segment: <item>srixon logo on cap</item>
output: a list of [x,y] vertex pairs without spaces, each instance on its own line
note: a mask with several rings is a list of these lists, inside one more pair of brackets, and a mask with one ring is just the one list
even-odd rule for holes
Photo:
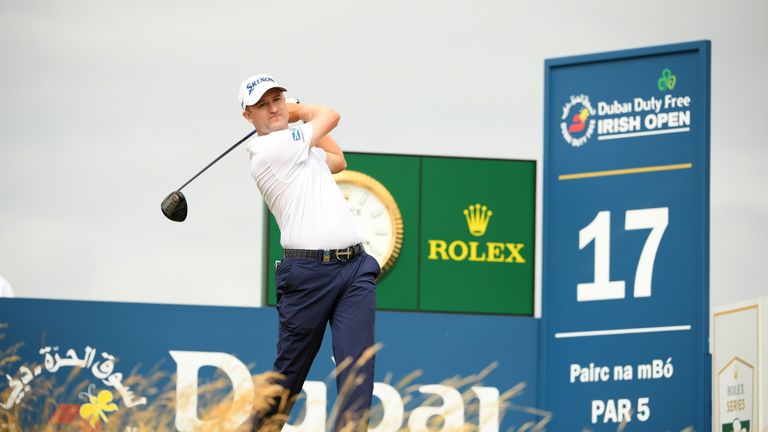
[[257,85],[263,82],[276,82],[270,77],[261,77],[252,82],[247,85],[249,95],[251,94]]

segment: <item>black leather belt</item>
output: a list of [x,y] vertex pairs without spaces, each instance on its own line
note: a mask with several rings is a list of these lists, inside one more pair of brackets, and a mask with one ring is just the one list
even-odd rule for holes
[[341,261],[348,260],[365,252],[362,243],[357,244],[343,249],[305,250],[307,249],[284,249],[284,258],[293,258],[317,260],[321,261],[324,263],[329,263],[332,258]]

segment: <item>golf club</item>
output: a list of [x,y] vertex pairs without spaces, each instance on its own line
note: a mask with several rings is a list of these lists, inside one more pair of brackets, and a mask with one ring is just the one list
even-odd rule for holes
[[256,130],[253,130],[210,163],[175,191],[171,192],[161,203],[161,209],[164,215],[172,221],[181,222],[185,220],[187,216],[188,209],[185,197],[181,192],[181,190],[219,160],[256,133]]

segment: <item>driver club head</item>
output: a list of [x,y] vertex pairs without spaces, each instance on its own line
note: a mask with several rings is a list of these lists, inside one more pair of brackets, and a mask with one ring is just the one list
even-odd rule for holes
[[184,195],[179,191],[175,191],[171,193],[162,201],[161,206],[162,211],[165,216],[172,221],[181,222],[185,220],[187,216],[187,204]]

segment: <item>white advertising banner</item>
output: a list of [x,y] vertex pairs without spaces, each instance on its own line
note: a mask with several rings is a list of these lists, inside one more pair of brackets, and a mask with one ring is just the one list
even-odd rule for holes
[[767,365],[764,353],[768,331],[768,323],[765,318],[768,308],[768,296],[757,299],[715,308],[712,317],[712,382],[713,432],[768,432],[768,424],[765,417],[768,413],[768,405],[765,397]]

